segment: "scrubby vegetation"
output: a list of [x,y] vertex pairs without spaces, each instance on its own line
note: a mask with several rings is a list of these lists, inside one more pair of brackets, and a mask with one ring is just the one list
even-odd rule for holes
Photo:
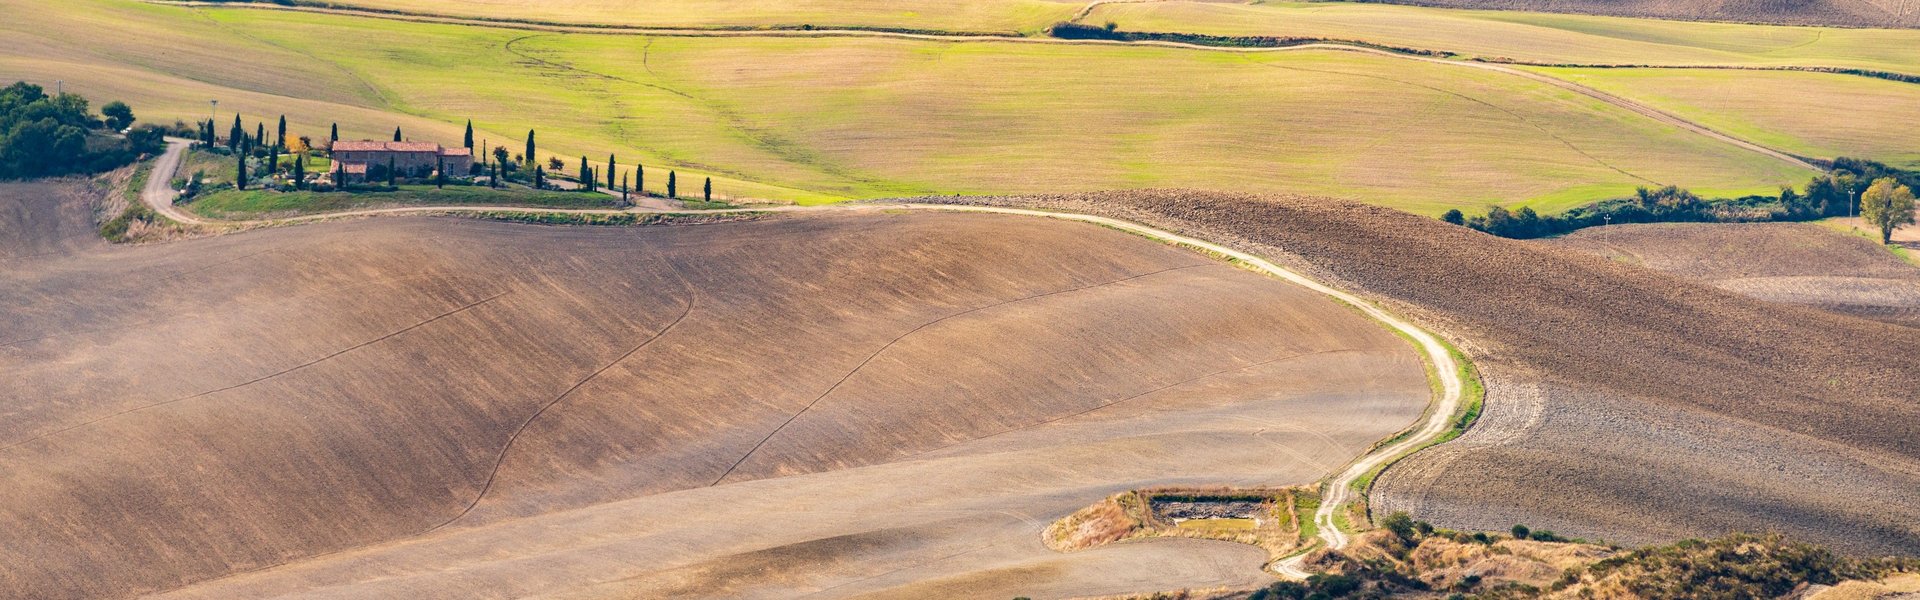
[[[1671,222],[1754,222],[1810,220],[1852,214],[1858,197],[1880,180],[1909,190],[1920,188],[1920,173],[1898,169],[1874,161],[1842,157],[1832,162],[1831,172],[1812,178],[1802,189],[1784,188],[1776,196],[1750,196],[1733,199],[1709,200],[1676,186],[1638,189],[1633,197],[1601,201],[1575,208],[1558,215],[1541,215],[1527,206],[1512,211],[1498,206],[1490,207],[1485,215],[1469,217],[1457,210],[1446,212],[1442,220],[1507,238],[1528,239],[1558,235],[1585,228],[1611,224]],[[1894,187],[1886,191],[1893,198]]]
[[1051,524],[1042,536],[1048,546],[1060,551],[1075,551],[1129,539],[1157,537],[1184,537],[1232,541],[1262,547],[1275,558],[1293,553],[1313,540],[1312,535],[1300,526],[1310,524],[1313,510],[1318,507],[1318,492],[1309,488],[1221,488],[1155,488],[1116,494]]
[[1284,581],[1237,596],[1253,600],[1292,600],[1396,597],[1470,599],[1576,598],[1703,599],[1749,599],[1781,597],[1806,584],[1832,585],[1848,580],[1874,580],[1898,573],[1920,571],[1920,559],[1850,559],[1818,546],[1790,541],[1778,535],[1736,534],[1713,540],[1687,540],[1667,545],[1629,551],[1565,538],[1516,524],[1509,534],[1442,530],[1398,512],[1381,519],[1378,530],[1362,535],[1354,545],[1340,552],[1322,552],[1311,561],[1324,572],[1305,581]]

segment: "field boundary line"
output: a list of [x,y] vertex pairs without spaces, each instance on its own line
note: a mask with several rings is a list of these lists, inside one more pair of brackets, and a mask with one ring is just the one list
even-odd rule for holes
[[[1872,77],[1900,81],[1920,81],[1920,76],[1871,70],[1821,66],[1652,65],[1558,64],[1539,62],[1444,58],[1387,49],[1361,41],[1313,38],[1301,38],[1298,43],[1280,46],[1225,46],[1163,40],[1068,39],[997,33],[979,33],[948,31],[843,28],[831,29],[738,28],[653,28],[625,26],[548,23],[534,21],[462,17],[329,6],[292,6],[251,2],[232,3],[166,0],[141,0],[156,5],[195,8],[229,8],[299,12],[415,22],[563,33],[697,37],[885,38],[942,42],[999,42],[1075,45],[1147,46],[1223,52],[1260,53],[1318,49],[1355,52],[1430,63],[1480,69],[1515,76],[1572,91],[1631,112],[1808,170],[1825,171],[1805,158],[1725,133],[1677,115],[1575,82],[1515,67],[1523,66],[1582,68],[1674,68],[1799,71]],[[1436,55],[1466,56],[1455,52],[1428,51]]]

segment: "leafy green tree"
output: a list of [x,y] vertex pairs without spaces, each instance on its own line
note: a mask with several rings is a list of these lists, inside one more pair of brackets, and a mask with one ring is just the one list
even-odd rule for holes
[[669,177],[667,184],[667,197],[672,198],[677,198],[677,172],[670,170]]
[[120,101],[112,101],[102,107],[102,113],[109,128],[114,131],[122,131],[130,127],[135,120],[134,114],[128,105]]
[[1442,216],[1442,221],[1455,225],[1464,225],[1464,214],[1459,209],[1451,209]]
[[1416,528],[1414,522],[1406,512],[1394,512],[1381,520],[1381,527],[1388,530],[1405,542],[1412,542],[1415,538]]
[[1861,197],[1861,217],[1868,223],[1878,228],[1883,245],[1891,243],[1892,232],[1902,225],[1910,225],[1915,223],[1915,197],[1911,189],[1900,184],[1892,177],[1883,177],[1873,182]]

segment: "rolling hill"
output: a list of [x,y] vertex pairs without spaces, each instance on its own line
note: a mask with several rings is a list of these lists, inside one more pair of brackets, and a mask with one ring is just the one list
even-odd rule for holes
[[0,53],[0,65],[34,80],[65,79],[69,88],[129,101],[155,119],[200,118],[219,97],[223,123],[236,109],[251,119],[286,113],[295,132],[313,136],[338,121],[347,137],[388,136],[396,124],[416,138],[455,142],[466,119],[475,119],[480,145],[518,147],[529,128],[538,130],[544,155],[601,162],[610,154],[647,165],[649,189],[659,190],[666,167],[688,176],[715,175],[719,195],[808,203],[921,194],[1050,192],[1169,186],[1335,195],[1431,214],[1521,202],[1548,212],[1655,184],[1678,184],[1715,196],[1760,193],[1806,179],[1813,172],[1547,83],[1482,69],[1326,49],[1254,53],[1155,47],[849,37],[681,36],[572,33],[250,9],[156,6],[121,0],[87,0],[1,24],[25,43]]
[[1585,230],[1550,242],[1556,245],[1602,255],[1705,283],[1740,294],[1764,300],[1817,307],[1834,312],[1920,327],[1920,270],[1867,239],[1808,224],[1764,224],[1673,224],[1620,226],[1607,231]]
[[[0,596],[41,598],[248,597],[315,592],[364,597],[562,594],[583,597],[710,594],[783,597],[802,589],[838,596],[943,589],[996,595],[1117,593],[1133,589],[1258,583],[1261,553],[1235,544],[1180,542],[1059,556],[1038,542],[1045,523],[1120,489],[1176,482],[1307,483],[1416,419],[1431,393],[1412,347],[1359,314],[1311,292],[1172,247],[1090,225],[1003,216],[866,212],[700,225],[627,228],[544,227],[447,218],[389,218],[260,230],[171,244],[60,249],[1,264],[0,379],[11,382],[0,425]],[[48,194],[45,185],[6,186],[0,196],[42,209],[3,213],[10,229],[49,227],[39,219],[83,194]]]
[[1753,299],[1656,271],[1550,245],[1502,239],[1399,212],[1326,199],[1183,192],[1140,192],[960,201],[1036,206],[1113,215],[1221,242],[1285,262],[1348,289],[1360,291],[1454,339],[1471,354],[1488,382],[1487,412],[1461,439],[1426,450],[1386,470],[1372,490],[1375,512],[1404,510],[1445,527],[1501,531],[1518,522],[1572,536],[1635,544],[1753,530],[1774,531],[1862,555],[1920,553],[1920,511],[1910,493],[1920,486],[1920,454],[1910,441],[1920,434],[1920,409],[1910,399],[1920,384],[1920,339],[1907,327]]

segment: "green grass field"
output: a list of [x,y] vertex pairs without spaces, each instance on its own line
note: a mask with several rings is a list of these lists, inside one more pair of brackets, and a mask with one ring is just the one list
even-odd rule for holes
[[1159,2],[1102,5],[1089,16],[1087,23],[1115,22],[1125,30],[1190,32],[1220,35],[1261,35],[1323,37],[1454,52],[1475,57],[1576,64],[1743,65],[1763,66],[1810,65],[1886,70],[1920,75],[1920,30],[1855,29],[1753,25],[1499,11],[1456,10],[1380,4],[1324,2],[1267,2],[1256,4]]
[[651,27],[741,28],[813,26],[817,28],[854,27],[928,29],[975,32],[1034,32],[1070,17],[1086,3],[1078,0],[976,0],[961,2],[926,0],[561,0],[537,2],[504,2],[484,0],[334,0],[336,5],[462,17],[559,23]]
[[536,191],[521,189],[494,190],[483,187],[451,186],[441,190],[428,185],[404,185],[396,192],[287,192],[227,189],[202,195],[188,204],[189,210],[206,217],[226,219],[249,219],[294,216],[357,209],[416,205],[515,206],[553,208],[613,208],[616,198],[599,193]]
[[1820,157],[1845,156],[1869,157],[1904,168],[1920,168],[1920,128],[1912,127],[1916,115],[1920,115],[1920,85],[1842,75],[1811,73],[1680,69],[1579,69],[1537,68],[1538,71],[1653,105],[1724,132],[1796,154]]
[[[223,128],[235,108],[253,119],[288,114],[294,134],[321,136],[336,121],[346,137],[384,138],[398,124],[413,138],[457,143],[465,119],[474,119],[483,143],[519,149],[527,128],[538,128],[543,153],[602,162],[609,153],[648,165],[647,190],[663,192],[665,169],[677,169],[687,182],[714,175],[716,197],[817,203],[844,199],[956,193],[1031,193],[1150,187],[1331,194],[1424,213],[1522,203],[1551,211],[1657,184],[1679,184],[1713,196],[1753,193],[1804,180],[1809,173],[1554,87],[1509,75],[1391,58],[1321,50],[1250,54],[1164,48],[832,38],[704,38],[552,33],[249,9],[185,9],[114,0],[83,0],[35,11],[0,27],[26,43],[0,50],[0,67],[38,80],[66,79],[70,90],[129,101],[145,119],[197,118],[219,97]],[[47,33],[91,27],[95,39]]]

